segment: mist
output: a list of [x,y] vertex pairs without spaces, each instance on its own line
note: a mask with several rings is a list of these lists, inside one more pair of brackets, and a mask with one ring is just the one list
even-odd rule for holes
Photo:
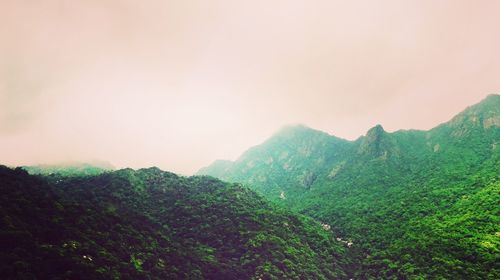
[[157,167],[182,174],[190,174],[217,159],[234,159],[246,149],[263,141],[284,125],[300,123],[346,139],[355,139],[378,123],[390,132],[400,129],[428,129],[448,120],[455,114],[500,89],[500,38],[498,34],[500,1],[162,1],[158,0],[16,1],[0,1],[0,163],[13,166],[78,161],[108,161],[116,167]]

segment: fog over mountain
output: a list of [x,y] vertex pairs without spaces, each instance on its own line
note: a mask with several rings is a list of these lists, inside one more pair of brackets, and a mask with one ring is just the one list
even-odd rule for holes
[[467,106],[478,102],[488,94],[498,92],[500,71],[500,38],[498,34],[500,2],[496,1],[294,1],[170,1],[148,0],[50,1],[0,1],[0,151],[2,163],[14,166],[104,160],[118,168],[155,166],[188,175],[218,158],[234,159],[248,147],[261,142],[284,125],[300,123],[352,141],[379,122],[388,131],[403,129],[429,129],[447,120]]
[[217,279],[240,280],[364,279],[411,280],[433,279],[500,280],[500,1],[432,0],[304,0],[246,1],[224,0],[0,0],[0,279],[106,280]]
[[327,224],[340,242],[347,242],[353,263],[354,279],[498,279],[500,274],[498,263],[500,200],[500,151],[498,147],[500,140],[500,95],[490,95],[479,103],[465,109],[449,121],[429,130],[402,130],[390,133],[380,125],[374,126],[363,136],[354,141],[347,141],[304,126],[293,126],[285,128],[261,144],[248,149],[235,161],[218,161],[200,170],[199,174],[211,175],[230,182],[239,182],[260,193],[273,202]]
[[11,168],[0,166],[0,275],[7,279],[298,279],[499,279],[500,164],[500,95],[489,95],[479,103],[468,107],[448,121],[429,130],[403,130],[388,132],[378,124],[353,142],[301,125],[285,127],[261,144],[250,148],[235,161],[219,161],[199,171],[200,176],[185,177],[153,167],[135,170],[130,168],[116,170],[104,161],[96,164],[68,163],[62,166],[42,165]]

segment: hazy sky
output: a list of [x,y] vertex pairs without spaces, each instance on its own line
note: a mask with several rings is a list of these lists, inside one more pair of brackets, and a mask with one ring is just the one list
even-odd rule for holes
[[467,106],[477,102],[490,93],[498,93],[500,86],[500,1],[419,0],[415,1],[299,1],[123,0],[0,0],[0,164],[16,165],[72,161],[107,160],[117,167],[145,167],[154,165],[166,170],[189,174],[217,159],[234,159],[250,146],[260,143],[285,124],[301,123],[347,139],[354,139],[379,122],[388,131],[411,128],[428,129],[447,120]]

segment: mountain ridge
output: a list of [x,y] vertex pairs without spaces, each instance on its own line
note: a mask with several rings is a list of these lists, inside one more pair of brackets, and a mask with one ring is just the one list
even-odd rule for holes
[[[454,243],[449,244],[455,251],[445,251],[444,238],[453,238],[444,233],[428,233],[434,228],[438,228],[439,219],[455,223],[464,217],[455,215],[447,209],[460,209],[463,216],[468,211],[490,221],[494,219],[490,214],[494,206],[485,204],[479,209],[461,201],[463,197],[485,197],[486,193],[492,194],[499,184],[500,164],[500,95],[490,95],[477,104],[468,107],[446,122],[428,130],[400,130],[393,132],[386,132],[381,125],[376,125],[354,141],[334,141],[334,136],[306,139],[278,138],[272,137],[257,147],[262,153],[248,156],[237,162],[225,162],[225,169],[216,171],[209,167],[202,169],[200,173],[212,175],[227,181],[245,184],[276,203],[329,224],[336,234],[352,240],[357,255],[360,273],[355,278],[410,278],[489,279],[500,272],[496,266],[495,250],[500,244],[500,239],[476,220],[470,220],[470,230],[474,232],[476,239],[487,238],[492,246],[485,250],[479,243],[461,244],[459,240],[470,240],[465,230],[458,225]],[[429,250],[443,261],[421,258]],[[414,252],[414,259],[401,257],[405,249]],[[303,155],[302,150],[319,152]],[[434,241],[434,245],[422,242],[426,239]],[[462,253],[472,247],[472,252]],[[429,275],[429,267],[435,272]],[[446,263],[461,264],[455,266]]]
[[[387,132],[380,123],[368,129],[364,135],[360,135],[356,140],[347,140],[317,129],[311,128],[303,124],[286,125],[281,128],[270,137],[262,143],[252,147],[242,153],[242,156],[251,149],[265,144],[270,141],[274,141],[278,138],[282,138],[282,134],[290,134],[305,131],[311,131],[337,138],[337,139],[349,142],[356,142],[365,137],[370,137],[370,135],[376,132],[379,133],[383,132],[389,134],[408,133],[431,132],[443,126],[449,125],[453,123],[458,123],[464,121],[463,115],[473,112],[492,114],[498,116],[486,122],[486,127],[496,126],[500,126],[500,118],[499,114],[500,102],[500,94],[488,94],[484,99],[479,102],[464,109],[449,120],[443,123],[439,124],[428,130],[414,129],[400,129],[393,132]],[[196,174],[203,174],[211,166],[210,165],[201,168]],[[221,162],[219,161],[230,162],[236,162],[234,161],[217,159],[213,162]],[[240,159],[239,157],[236,161]]]

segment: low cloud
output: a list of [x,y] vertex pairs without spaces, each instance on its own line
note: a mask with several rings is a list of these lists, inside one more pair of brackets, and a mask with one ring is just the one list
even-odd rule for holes
[[0,2],[0,151],[2,163],[15,165],[63,161],[100,159],[108,160],[118,167],[136,167],[156,165],[164,169],[188,174],[218,158],[235,158],[247,148],[262,141],[282,126],[291,123],[302,123],[344,138],[353,139],[380,122],[388,130],[407,128],[427,129],[450,118],[465,107],[498,90],[500,71],[500,38],[496,35],[500,20],[496,13],[500,8],[496,1],[376,1],[273,1],[137,1],[119,0],[63,1],[19,1]]

